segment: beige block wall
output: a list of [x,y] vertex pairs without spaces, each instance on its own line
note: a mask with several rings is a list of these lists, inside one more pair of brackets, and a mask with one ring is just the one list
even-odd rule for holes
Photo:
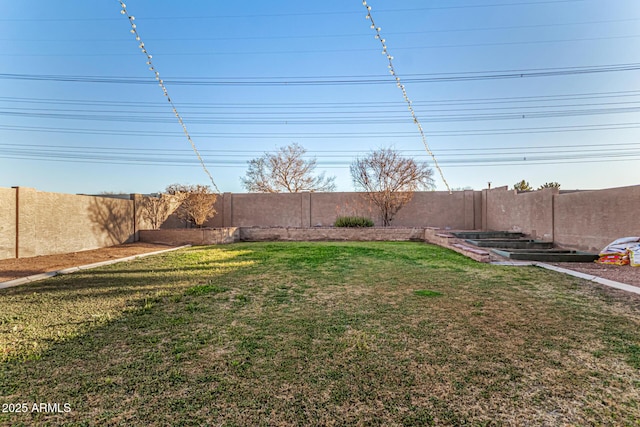
[[19,223],[18,228],[18,257],[28,257],[72,252],[110,246],[133,240],[134,234],[133,211],[133,202],[129,200],[116,199],[101,197],[42,192],[31,188],[19,187],[18,192]]
[[485,216],[484,221],[486,230],[495,230],[521,231],[537,239],[552,241],[554,237],[553,222],[553,196],[558,193],[558,189],[552,188],[530,192],[518,193],[514,190],[509,190],[505,187],[484,191]]
[[235,194],[231,195],[231,212],[232,224],[224,224],[224,226],[242,227],[261,226],[290,227],[301,227],[303,223],[303,202],[302,193],[283,193],[281,194]]
[[12,188],[0,188],[0,259],[15,258],[16,252],[16,190]]
[[338,216],[362,216],[372,219],[378,226],[380,222],[379,216],[364,194],[348,192],[338,192],[334,193],[311,193],[310,197],[311,203],[311,213],[310,222],[311,226],[332,226]]
[[632,236],[640,236],[640,223],[638,215],[640,211],[640,186],[616,188],[592,191],[585,191],[556,195],[554,202],[555,221],[554,226],[555,241],[559,245],[597,252],[617,238]]
[[[435,227],[457,229],[464,229],[466,213],[465,208],[465,196],[466,192],[460,191],[451,193],[445,192],[415,192],[412,200],[398,212],[391,225],[401,227],[408,226],[431,227]],[[473,207],[473,201],[467,207],[472,214]]]
[[[319,226],[331,226],[338,216],[363,216],[371,218],[377,225],[381,225],[380,215],[375,206],[371,204],[364,194],[353,192],[335,192],[331,193],[265,194],[236,194],[226,193],[219,198],[224,198],[222,212],[206,225],[215,227],[226,226],[244,227],[257,226],[298,227]],[[400,227],[423,227],[428,226],[472,229],[480,226],[480,192],[464,191],[451,194],[447,192],[416,192],[412,201],[400,210],[391,225]]]
[[[450,194],[443,192],[426,192],[416,193],[413,200],[399,212],[392,225],[414,227],[448,227],[460,229],[520,230],[539,239],[553,240],[559,245],[579,249],[596,251],[616,238],[640,235],[637,214],[640,210],[640,186],[558,194],[557,188],[519,194],[504,187],[481,192],[467,191]],[[42,192],[29,188],[0,188],[0,259],[16,257],[16,230],[18,234],[18,252],[20,257],[70,252],[114,245],[134,239],[134,215],[138,220],[136,231],[147,228],[132,200]],[[331,226],[338,215],[355,215],[368,216],[380,223],[377,212],[360,193],[239,194],[226,193],[218,197],[215,207],[218,212],[206,225],[212,227],[296,227]],[[162,227],[184,227],[180,220],[170,218]],[[20,212],[16,228],[16,210]]]

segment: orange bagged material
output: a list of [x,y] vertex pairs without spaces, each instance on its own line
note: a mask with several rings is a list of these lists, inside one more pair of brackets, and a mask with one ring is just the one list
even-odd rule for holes
[[608,254],[601,254],[598,260],[595,261],[596,263],[614,265],[628,265],[630,262],[628,253],[610,253]]

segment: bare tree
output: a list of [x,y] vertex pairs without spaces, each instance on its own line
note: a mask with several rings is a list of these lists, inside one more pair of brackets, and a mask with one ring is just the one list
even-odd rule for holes
[[296,143],[285,147],[280,147],[275,154],[266,153],[261,157],[249,161],[249,167],[245,178],[241,179],[244,187],[250,192],[272,193],[312,191],[335,191],[335,177],[325,177],[325,173],[315,176],[313,173],[316,167],[316,158],[305,160],[306,149]]
[[183,200],[182,193],[175,195],[173,195],[158,193],[157,197],[150,196],[142,198],[141,202],[141,206],[143,210],[142,217],[151,225],[152,229],[159,229],[162,224],[181,204]]
[[206,221],[215,215],[216,211],[214,208],[214,204],[217,198],[217,194],[213,193],[209,186],[201,185],[193,185],[173,184],[167,187],[166,192],[171,195],[176,197],[182,202],[177,210],[178,217],[185,221],[194,223],[200,229]]
[[374,151],[365,157],[356,159],[350,166],[351,175],[356,189],[365,192],[368,199],[379,209],[384,226],[389,226],[398,211],[412,199],[415,191],[434,189],[433,172],[425,163],[418,163],[414,159],[402,156],[395,150],[387,148]]

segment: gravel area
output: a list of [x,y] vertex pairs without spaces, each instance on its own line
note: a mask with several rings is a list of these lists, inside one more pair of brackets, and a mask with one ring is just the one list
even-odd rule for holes
[[546,263],[548,264],[580,272],[631,285],[640,287],[640,267],[632,267],[628,265],[621,266],[613,265],[599,264],[594,262],[592,263]]
[[171,246],[162,245],[138,242],[92,250],[76,252],[64,254],[40,256],[25,258],[0,260],[0,282],[6,281],[41,273],[60,270],[66,268],[74,267],[146,253],[153,252],[170,248]]

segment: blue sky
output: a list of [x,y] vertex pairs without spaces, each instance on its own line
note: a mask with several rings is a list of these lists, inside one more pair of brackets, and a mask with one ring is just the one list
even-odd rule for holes
[[[525,179],[535,187],[556,180],[565,189],[589,189],[637,185],[640,181],[640,2],[632,0],[371,0],[372,14],[382,34],[449,186],[478,189],[507,185]],[[355,157],[381,147],[391,147],[432,164],[400,91],[393,80],[360,0],[284,1],[264,2],[129,0],[126,6],[177,108],[220,191],[243,192],[240,180],[250,159],[296,141],[318,160],[317,171],[336,176],[338,191],[353,190],[348,167]],[[0,187],[26,186],[45,191],[79,193],[159,191],[172,183],[210,184],[135,41],[117,0],[52,2],[41,0],[2,2],[0,38]],[[446,190],[444,182],[437,176],[437,190]]]

